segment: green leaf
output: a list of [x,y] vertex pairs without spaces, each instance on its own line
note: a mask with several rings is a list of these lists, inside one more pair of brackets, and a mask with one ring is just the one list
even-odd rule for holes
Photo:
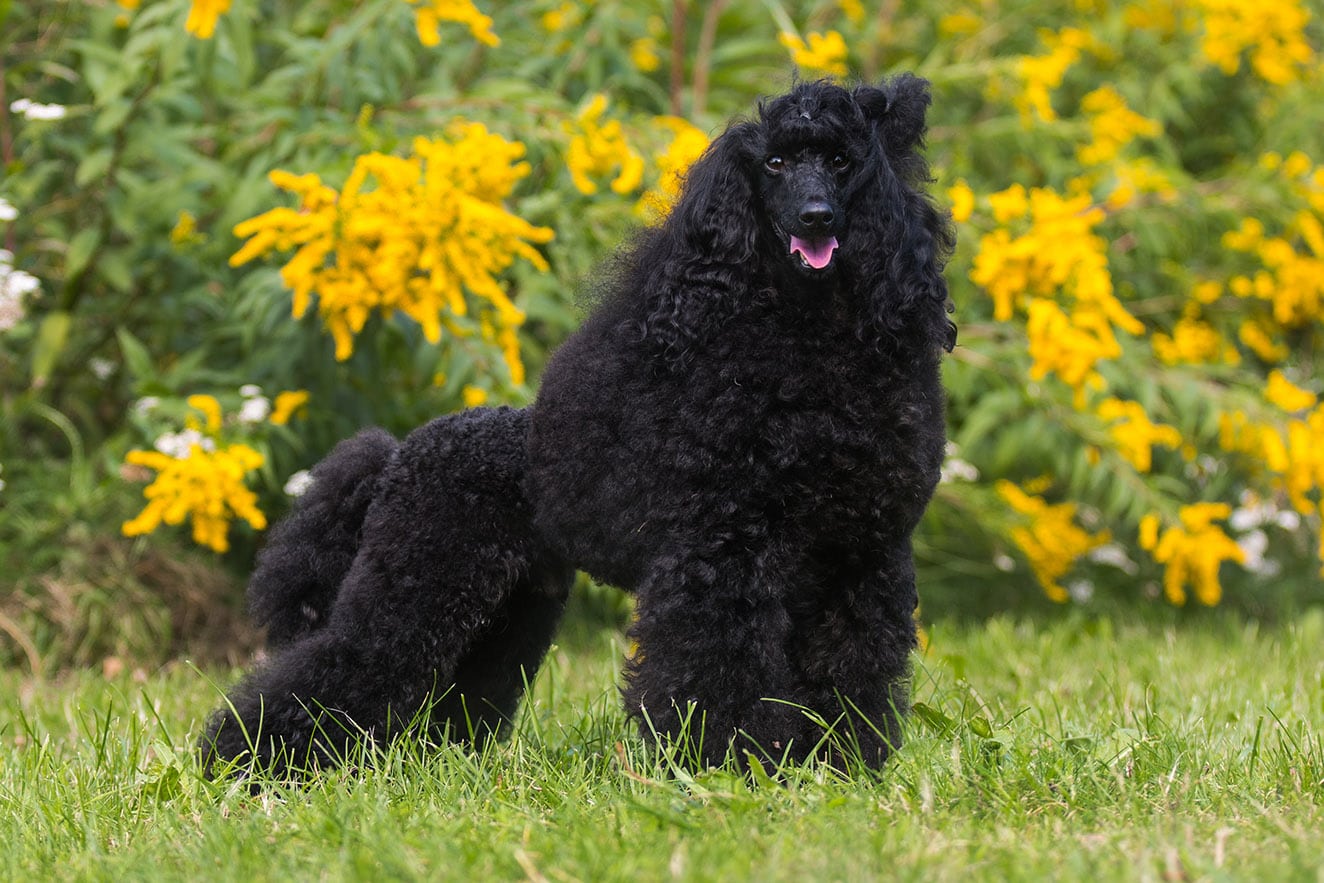
[[132,377],[139,384],[154,378],[156,373],[155,366],[149,351],[134,335],[122,326],[116,329],[116,334],[124,361]]
[[134,106],[130,100],[121,97],[108,102],[104,109],[97,117],[93,129],[97,135],[108,136],[123,126]]
[[109,251],[102,256],[97,265],[97,270],[101,278],[107,282],[111,287],[120,292],[127,292],[133,287],[133,274],[128,262],[128,257],[124,252],[114,251]]
[[775,787],[776,783],[772,777],[768,774],[760,760],[754,755],[747,751],[746,757],[750,773],[755,784],[761,787]]
[[86,228],[75,234],[70,242],[66,256],[65,274],[67,279],[75,277],[84,270],[101,241],[100,231],[95,228]]
[[917,702],[912,705],[912,711],[932,732],[941,737],[949,737],[957,728],[957,722],[942,712],[922,702]]
[[110,148],[102,148],[93,151],[85,156],[76,169],[74,182],[77,187],[85,187],[94,180],[103,176],[110,165],[112,154]]
[[72,315],[66,311],[58,311],[48,314],[42,321],[33,347],[32,364],[33,386],[42,387],[48,379],[66,344],[72,323]]

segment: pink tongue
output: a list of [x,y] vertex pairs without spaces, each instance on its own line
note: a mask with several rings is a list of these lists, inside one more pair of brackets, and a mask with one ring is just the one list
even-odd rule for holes
[[798,252],[813,269],[821,269],[825,267],[831,262],[834,251],[839,246],[835,237],[817,240],[807,240],[791,235],[790,244],[790,250],[793,254]]

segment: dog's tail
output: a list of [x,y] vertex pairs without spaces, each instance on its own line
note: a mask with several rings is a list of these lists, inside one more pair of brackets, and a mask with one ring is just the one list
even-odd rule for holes
[[298,499],[292,512],[272,529],[266,546],[260,553],[248,589],[249,610],[257,623],[268,627],[267,641],[270,648],[282,647],[320,628],[356,555],[365,514],[376,493],[378,479],[399,446],[397,439],[382,429],[368,429],[342,442],[311,470],[311,485]]

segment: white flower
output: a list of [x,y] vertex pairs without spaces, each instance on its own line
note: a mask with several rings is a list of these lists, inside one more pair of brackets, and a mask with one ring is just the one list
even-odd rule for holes
[[[5,481],[0,477],[0,491],[2,491],[6,485]],[[4,471],[3,470],[3,464],[0,464],[0,472]]]
[[309,470],[299,470],[290,476],[285,484],[283,489],[286,494],[293,497],[298,497],[305,493],[313,484],[315,480],[312,476]]
[[177,459],[186,459],[190,456],[193,445],[197,445],[205,451],[211,451],[215,449],[215,444],[213,440],[204,436],[201,432],[193,429],[186,429],[178,432],[168,432],[159,437],[154,443],[154,447],[160,452]]
[[1139,570],[1138,566],[1128,555],[1125,547],[1117,543],[1109,543],[1096,548],[1089,553],[1089,560],[1099,564],[1114,567],[1129,575],[1135,575]]
[[108,359],[99,357],[95,357],[89,360],[88,366],[95,377],[99,380],[105,380],[115,371],[115,363]]
[[66,114],[66,108],[60,105],[35,103],[25,98],[20,98],[11,103],[10,110],[23,116],[28,120],[37,121],[48,121],[62,119]]
[[1078,603],[1087,603],[1093,598],[1095,588],[1092,582],[1083,579],[1072,582],[1068,584],[1067,589],[1069,596]]
[[248,424],[260,423],[266,420],[271,410],[271,404],[267,398],[260,396],[244,399],[238,413],[238,419],[241,423]]
[[973,482],[978,480],[980,474],[976,466],[960,458],[951,457],[944,462],[940,471],[940,482],[945,484],[957,481]]
[[0,221],[13,221],[19,216],[16,208],[4,198],[0,196]]
[[1281,573],[1281,564],[1265,557],[1265,553],[1268,548],[1268,537],[1263,531],[1257,529],[1238,538],[1237,543],[1245,555],[1244,568],[1250,572],[1262,577],[1273,577]]
[[0,332],[14,327],[24,316],[23,299],[40,289],[40,281],[35,277],[23,271],[12,269],[13,255],[8,251],[0,250]]
[[155,396],[147,396],[139,399],[134,403],[133,408],[134,412],[141,415],[146,414],[158,407],[160,403],[159,397]]
[[21,301],[16,297],[12,298],[0,291],[0,331],[5,331],[14,328],[25,315]]
[[240,393],[244,398],[262,396],[262,390],[260,386],[256,384],[245,384],[238,389]]

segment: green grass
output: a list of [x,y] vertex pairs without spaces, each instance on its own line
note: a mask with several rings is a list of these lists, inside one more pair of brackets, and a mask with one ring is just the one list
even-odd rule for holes
[[646,752],[624,720],[612,689],[622,649],[618,633],[573,627],[553,652],[512,741],[475,756],[461,749],[393,748],[371,770],[328,773],[306,788],[271,787],[259,795],[199,780],[191,753],[195,734],[218,698],[207,678],[183,664],[144,678],[84,674],[46,683],[0,674],[0,880],[523,879],[544,880],[771,879],[1319,879],[1324,872],[1321,801],[1324,790],[1324,616],[1313,610],[1291,625],[1268,629],[1222,613],[1192,617],[1182,624],[1096,620],[1078,616],[1031,621],[996,618],[981,624],[937,623],[918,669],[907,745],[880,775],[848,778],[823,768],[784,769],[781,784],[715,770],[691,778]]

